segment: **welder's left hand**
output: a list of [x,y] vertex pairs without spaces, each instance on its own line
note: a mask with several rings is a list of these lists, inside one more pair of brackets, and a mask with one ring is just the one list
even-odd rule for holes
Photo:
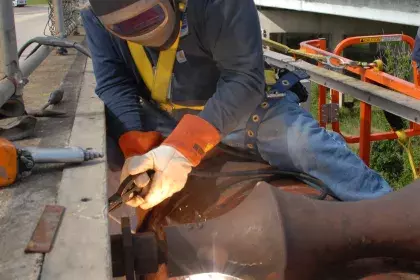
[[155,172],[152,179],[150,189],[144,199],[139,197],[135,197],[131,200],[127,202],[127,205],[134,207],[140,207],[145,210],[153,207],[170,197],[174,194],[182,190],[186,183],[188,176],[192,169],[192,163],[173,147],[162,145],[141,156],[135,156],[127,159],[124,165],[123,170],[131,175],[140,175],[135,181],[138,188],[144,188],[149,181],[143,177],[148,177],[146,171],[150,170],[154,170]]

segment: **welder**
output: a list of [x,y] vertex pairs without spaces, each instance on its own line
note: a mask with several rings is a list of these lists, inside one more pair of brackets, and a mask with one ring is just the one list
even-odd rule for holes
[[[260,156],[271,165],[283,170],[300,171],[314,176],[327,184],[335,196],[343,200],[358,200],[375,198],[392,191],[387,182],[376,172],[367,167],[363,161],[349,149],[341,136],[323,129],[299,104],[308,98],[299,81],[303,77],[296,73],[284,70],[280,71],[277,91],[266,91],[263,50],[258,14],[253,0],[90,0],[90,4],[81,12],[92,59],[97,84],[96,93],[106,105],[108,133],[118,145],[126,159],[121,174],[121,181],[129,174],[138,176],[135,182],[140,189],[151,181],[151,187],[145,198],[135,197],[127,203],[131,206],[149,209],[183,189],[189,174],[216,145],[221,142],[236,149]],[[153,114],[148,104],[154,104],[179,121],[169,135],[164,137],[165,120]],[[145,174],[149,170],[155,170],[152,178]]]
[[415,40],[415,44],[412,55],[412,60],[416,62],[418,70],[420,67],[420,27],[419,27]]

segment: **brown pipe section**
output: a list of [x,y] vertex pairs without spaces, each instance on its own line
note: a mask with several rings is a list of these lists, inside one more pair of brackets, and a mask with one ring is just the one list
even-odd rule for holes
[[420,180],[402,189],[376,200],[352,202],[317,201],[303,196],[287,193],[266,183],[259,183],[244,201],[231,211],[219,217],[200,224],[193,224],[170,226],[165,229],[166,240],[168,245],[168,269],[172,276],[200,273],[204,271],[217,271],[236,276],[250,275],[257,279],[324,279],[319,277],[321,271],[331,265],[344,263],[362,258],[383,257],[402,258],[412,260],[420,260]]
[[418,200],[420,193],[420,181],[419,181],[399,191],[375,200],[352,202],[338,202],[310,201],[302,197],[290,196],[279,191],[275,192],[279,205],[285,231],[287,248],[287,262],[286,275],[295,275],[299,267],[312,267],[335,263],[344,263],[349,261],[363,258],[382,257],[402,258],[413,260],[420,260],[420,205]]

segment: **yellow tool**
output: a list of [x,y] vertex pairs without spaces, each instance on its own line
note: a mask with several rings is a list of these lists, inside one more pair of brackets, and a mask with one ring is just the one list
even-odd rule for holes
[[53,148],[21,147],[18,146],[4,138],[0,138],[0,187],[4,187],[12,184],[20,178],[25,177],[31,172],[36,163],[80,163],[98,158],[102,158],[103,154],[90,149],[83,149],[79,147]]

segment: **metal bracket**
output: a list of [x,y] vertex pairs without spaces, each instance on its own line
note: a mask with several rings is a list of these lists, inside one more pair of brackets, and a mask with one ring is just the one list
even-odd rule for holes
[[132,234],[131,230],[130,219],[127,217],[121,217],[121,234],[110,236],[111,242],[112,274],[114,278],[123,277],[127,280],[133,280],[138,279],[138,277],[157,272],[160,264],[167,262],[164,255],[159,249],[158,241],[154,233],[148,232]]
[[322,106],[321,113],[321,122],[329,124],[327,123],[337,122],[339,119],[339,104],[335,103],[331,103],[329,104],[325,104]]

